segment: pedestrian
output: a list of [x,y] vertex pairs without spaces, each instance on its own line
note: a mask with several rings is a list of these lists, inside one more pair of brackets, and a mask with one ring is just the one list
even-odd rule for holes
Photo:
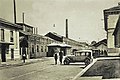
[[23,54],[23,63],[25,63],[26,56],[27,55]]
[[63,55],[63,51],[60,51],[59,54],[59,59],[61,65],[62,63]]
[[57,62],[58,57],[56,52],[54,55],[55,63],[56,66]]

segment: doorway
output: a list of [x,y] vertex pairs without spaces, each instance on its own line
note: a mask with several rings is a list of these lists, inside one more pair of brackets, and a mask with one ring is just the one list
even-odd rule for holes
[[14,60],[14,49],[11,49],[11,60]]
[[6,47],[3,43],[1,46],[1,56],[2,62],[6,62]]

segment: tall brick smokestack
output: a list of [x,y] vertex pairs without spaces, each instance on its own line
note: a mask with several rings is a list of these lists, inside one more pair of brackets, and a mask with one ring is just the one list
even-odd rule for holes
[[68,38],[68,19],[66,19],[66,38]]
[[23,21],[23,25],[25,23],[25,19],[23,18],[25,18],[24,13],[23,11],[22,15]]
[[14,6],[14,23],[16,23],[16,4],[15,0],[13,0]]

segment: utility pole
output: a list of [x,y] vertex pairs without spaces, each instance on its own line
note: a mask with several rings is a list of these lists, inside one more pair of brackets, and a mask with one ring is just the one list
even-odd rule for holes
[[16,25],[16,4],[15,0],[13,0],[14,6],[14,22]]

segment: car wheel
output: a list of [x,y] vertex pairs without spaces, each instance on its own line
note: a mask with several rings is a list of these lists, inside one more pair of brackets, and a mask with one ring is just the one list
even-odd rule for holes
[[86,58],[88,59],[85,59],[85,64],[86,66],[90,64],[90,59]]
[[69,60],[65,60],[64,63],[64,65],[69,65]]

